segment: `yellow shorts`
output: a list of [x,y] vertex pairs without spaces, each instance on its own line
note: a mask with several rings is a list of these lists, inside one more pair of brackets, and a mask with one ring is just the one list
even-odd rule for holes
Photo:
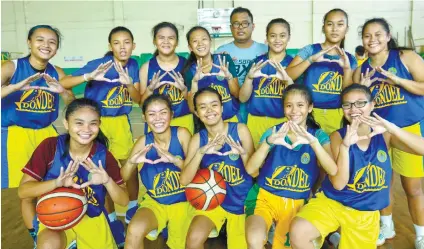
[[187,114],[187,115],[175,118],[172,119],[170,125],[173,126],[177,126],[187,128],[189,132],[193,135],[194,131],[194,126],[193,115],[191,114]]
[[379,211],[361,211],[345,206],[338,202],[328,198],[321,192],[316,195],[317,197],[310,200],[300,211],[297,216],[307,220],[315,226],[319,231],[321,236],[316,243],[321,247],[326,236],[339,228],[341,229],[341,237],[338,249],[376,249],[380,226],[380,216]]
[[[91,218],[86,214],[82,219],[77,225],[70,229],[64,231],[66,236],[67,242],[67,246],[76,239],[77,248],[86,249],[94,249],[105,248],[116,249],[117,247],[112,234],[110,227],[104,214],[103,213],[97,217]],[[42,223],[39,223],[39,227],[38,234],[46,228]]]
[[341,128],[341,124],[343,116],[343,111],[341,108],[337,109],[325,109],[313,108],[313,116],[315,120],[320,126],[322,130],[323,130],[329,135],[333,132]]
[[275,118],[264,116],[256,116],[249,114],[248,113],[247,125],[251,134],[255,148],[258,148],[261,136],[265,133],[265,131],[269,129],[269,128],[281,123],[287,120],[288,119],[284,117],[282,118]]
[[54,137],[58,135],[56,129],[51,125],[41,129],[33,129],[16,126],[2,127],[1,134],[1,166],[1,188],[13,188],[18,187],[23,175],[22,170],[28,162],[35,150],[42,141],[49,137]]
[[228,119],[224,120],[224,122],[231,122],[238,123],[239,121],[238,117],[236,116],[238,115],[234,115],[234,116]]
[[212,231],[218,233],[219,233],[225,221],[227,221],[227,249],[246,249],[247,245],[245,237],[245,214],[241,214],[239,215],[230,213],[225,210],[220,206],[218,207],[214,209],[209,211],[195,210],[194,212],[194,216],[202,215],[207,217],[214,223],[216,231]]
[[[291,248],[290,242],[289,231],[291,221],[296,215],[300,208],[304,206],[306,200],[300,199],[294,199],[281,197],[273,194],[261,188],[256,183],[249,192],[245,202],[246,210],[246,216],[255,215],[261,216],[265,221],[268,232],[274,221],[276,224],[275,233],[272,248],[274,249],[287,248]],[[268,240],[264,239],[264,246]]]
[[[397,149],[392,147],[392,155],[391,159],[393,160],[392,163],[393,170],[403,176],[410,177],[424,177],[424,157],[408,153]],[[411,133],[416,134],[424,138],[424,120],[422,121],[407,127],[403,127],[402,129]]]
[[109,141],[109,150],[117,160],[124,160],[128,158],[134,143],[131,129],[129,121],[127,115],[120,115],[122,116],[112,117],[105,116],[101,117],[101,123],[100,127],[102,131]]
[[[172,249],[180,249],[185,248],[186,236],[188,231],[192,216],[193,212],[193,207],[187,202],[182,202],[169,205],[160,204],[149,196],[150,195],[146,194],[143,201],[140,204],[140,208],[147,208],[151,210],[154,214],[158,222],[157,235],[166,227],[168,228],[168,236],[167,245]],[[147,238],[151,240],[157,239],[148,236]]]

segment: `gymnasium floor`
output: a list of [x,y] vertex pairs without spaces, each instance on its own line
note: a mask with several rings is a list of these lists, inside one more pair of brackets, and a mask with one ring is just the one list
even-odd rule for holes
[[[17,189],[1,189],[1,249],[21,249],[32,248],[32,240],[23,224],[20,211],[19,199],[17,195]],[[387,241],[385,245],[378,249],[414,249],[414,239],[415,239],[412,222],[408,210],[407,201],[400,182],[399,176],[395,174],[394,188],[395,198],[394,209],[394,219],[397,236],[393,239]],[[141,116],[141,112],[140,108],[135,107],[130,115],[134,137],[137,138],[143,134],[144,126]],[[226,239],[222,236],[215,239],[210,239],[204,249],[222,249],[226,248]],[[145,248],[150,249],[160,249],[167,248],[163,240],[159,239],[153,243],[147,240]],[[62,116],[61,115],[55,123],[59,133],[63,133]],[[421,184],[424,186],[424,179]],[[331,248],[325,246],[322,248]],[[355,249],[357,248],[348,248]]]

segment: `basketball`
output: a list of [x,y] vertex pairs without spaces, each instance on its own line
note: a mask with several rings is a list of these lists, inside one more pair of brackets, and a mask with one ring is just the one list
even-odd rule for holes
[[79,189],[61,187],[41,196],[36,205],[36,211],[39,221],[48,228],[54,230],[64,230],[74,227],[82,219],[87,209],[87,200],[83,191]]
[[210,169],[200,169],[196,174],[191,183],[186,186],[185,191],[186,197],[187,199],[193,207],[199,210],[211,210],[215,208],[221,204],[224,200],[226,195],[226,183],[223,177],[217,172]]

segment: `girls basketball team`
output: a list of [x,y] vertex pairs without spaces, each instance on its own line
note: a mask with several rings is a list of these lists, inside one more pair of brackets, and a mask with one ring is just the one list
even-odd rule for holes
[[[170,248],[203,248],[208,237],[216,236],[226,223],[227,243],[229,249],[264,248],[270,227],[276,224],[272,248],[320,248],[328,233],[341,232],[339,249],[374,248],[395,235],[391,212],[391,191],[392,168],[400,174],[416,233],[415,248],[424,249],[424,197],[420,180],[424,175],[424,60],[413,51],[398,47],[390,32],[389,24],[382,18],[369,19],[362,27],[362,40],[369,57],[359,68],[354,57],[344,50],[344,41],[348,28],[348,14],[340,9],[334,9],[325,14],[323,21],[324,42],[305,46],[294,59],[285,52],[292,31],[288,22],[281,18],[271,20],[265,29],[269,51],[252,61],[243,85],[239,87],[233,61],[228,54],[211,54],[211,36],[205,28],[196,25],[187,32],[188,47],[191,53],[188,59],[178,56],[175,51],[179,41],[178,30],[172,23],[162,22],[153,28],[153,42],[157,49],[153,57],[139,69],[136,62],[129,57],[136,46],[131,31],[124,27],[115,27],[109,34],[109,52],[68,76],[60,68],[49,63],[59,49],[61,34],[49,25],[37,25],[30,30],[27,41],[30,51],[29,56],[2,64],[2,187],[5,180],[8,188],[19,186],[23,219],[38,248],[144,248],[144,238],[154,239],[166,228],[168,235],[167,243]],[[34,204],[37,197],[61,186],[83,189],[89,203],[87,214],[79,224],[66,231],[50,231],[36,220]],[[218,171],[226,180],[227,194],[222,206],[210,211],[194,210],[185,198],[184,189],[201,167]],[[147,124],[145,134],[134,143],[128,117],[134,102],[140,105]],[[60,94],[67,105],[63,122],[68,134],[58,136],[52,124],[58,116]],[[129,206],[125,220],[129,223],[125,239],[123,226],[116,218],[112,203]],[[75,100],[69,88],[88,81],[84,98]],[[248,125],[238,122],[239,101],[248,103]],[[139,178],[147,190],[142,202],[137,204]],[[6,182],[19,176],[21,168],[23,173],[21,182]]]

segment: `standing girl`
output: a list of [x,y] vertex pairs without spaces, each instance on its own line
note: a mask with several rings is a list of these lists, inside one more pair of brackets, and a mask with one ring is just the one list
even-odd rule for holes
[[326,37],[324,43],[311,44],[301,49],[297,56],[295,57],[286,70],[289,76],[294,80],[298,78],[304,73],[303,83],[311,90],[314,102],[314,117],[324,131],[329,134],[340,128],[343,113],[340,109],[340,93],[342,89],[352,83],[352,73],[357,64],[354,56],[344,51],[344,42],[346,34],[348,30],[348,15],[343,9],[333,9],[326,13],[324,17],[322,30]]
[[[44,139],[58,135],[52,124],[58,118],[59,102],[59,94],[67,105],[73,98],[72,92],[66,90],[57,82],[66,75],[61,68],[50,64],[49,60],[54,57],[60,45],[61,36],[59,30],[48,25],[38,25],[31,28],[28,34],[27,43],[31,53],[23,58],[3,63],[1,67],[1,101],[2,129],[1,133],[2,143],[1,156],[2,160],[1,173],[2,188],[17,187],[22,176],[21,170],[31,157],[35,149]],[[36,234],[32,224],[35,214],[35,207],[34,198],[21,199],[21,209],[24,222],[35,242]]]
[[171,127],[170,125],[173,113],[171,101],[165,96],[154,94],[147,98],[143,104],[143,113],[148,126],[149,126],[150,132],[140,138],[134,146],[130,158],[126,164],[121,170],[124,181],[136,170],[139,163],[143,163],[140,172],[140,178],[143,184],[147,189],[147,193],[144,197],[140,207],[129,224],[125,246],[125,248],[134,249],[144,248],[143,240],[147,236],[150,240],[153,231],[155,235],[153,239],[166,227],[168,228],[168,238],[167,243],[170,248],[175,249],[185,248],[185,239],[188,229],[191,206],[186,200],[184,186],[180,184],[180,174],[188,148],[188,146],[191,136],[188,130],[182,127]]
[[390,158],[388,154],[390,147],[419,155],[424,155],[424,138],[404,130],[374,113],[375,118],[370,116],[374,106],[370,90],[365,86],[354,84],[341,91],[342,106],[347,125],[331,135],[331,149],[336,160],[338,169],[335,176],[327,176],[322,185],[320,192],[303,207],[292,222],[290,231],[292,248],[306,249],[319,248],[327,234],[338,229],[342,230],[339,249],[350,249],[354,248],[375,249],[377,245],[377,241],[379,230],[379,211],[389,205],[389,195],[390,181],[392,172]]
[[194,95],[194,99],[195,115],[202,121],[206,128],[194,135],[190,142],[188,154],[183,167],[180,179],[183,185],[190,183],[199,168],[208,168],[216,171],[222,175],[226,182],[226,196],[221,206],[209,211],[196,210],[187,235],[186,249],[198,249],[202,248],[210,233],[218,234],[225,221],[227,221],[227,248],[232,249],[243,249],[247,248],[244,229],[245,221],[244,206],[243,204],[249,190],[253,183],[253,179],[246,173],[245,166],[254,149],[250,133],[246,125],[230,122],[224,122],[222,116],[223,110],[222,99],[220,94],[214,89],[208,87],[200,90]]
[[[110,51],[104,57],[90,61],[83,67],[61,81],[64,87],[69,89],[86,81],[88,82],[85,91],[85,97],[96,101],[100,107],[102,116],[101,128],[104,133],[110,142],[110,151],[118,161],[124,166],[133,145],[133,138],[128,116],[132,108],[133,102],[140,103],[139,80],[139,70],[136,60],[130,58],[131,54],[135,47],[134,39],[130,30],[124,27],[119,26],[112,29],[109,34],[108,38]],[[115,238],[119,244],[124,244],[124,226],[116,219],[116,215],[111,201],[106,201],[107,208],[112,225]],[[128,210],[137,205],[138,185],[137,174],[134,174],[127,182],[128,190],[131,202],[128,207]]]
[[259,145],[260,136],[269,128],[282,122],[284,115],[283,106],[281,103],[281,98],[286,87],[293,82],[284,70],[289,64],[293,58],[285,52],[290,36],[290,26],[288,22],[281,18],[270,20],[266,28],[266,35],[269,48],[268,53],[257,57],[249,66],[249,71],[241,88],[239,98],[242,103],[247,102],[248,117],[247,121],[247,125],[251,133],[255,147]]
[[143,102],[154,93],[168,96],[172,104],[173,118],[171,122],[171,126],[178,126],[187,128],[192,134],[194,131],[193,117],[188,106],[187,99],[187,88],[181,73],[186,60],[184,57],[178,56],[175,52],[179,39],[178,30],[174,24],[167,22],[162,22],[153,27],[152,33],[154,38],[153,42],[156,48],[153,58],[148,61],[140,68],[140,92],[142,93],[141,102]]
[[213,88],[219,92],[223,101],[223,120],[227,122],[239,122],[237,115],[239,108],[238,98],[239,96],[239,88],[235,65],[231,58],[228,54],[211,54],[210,50],[211,42],[211,38],[209,32],[204,28],[200,26],[195,26],[188,31],[186,37],[188,42],[188,46],[191,52],[189,57],[183,70],[185,81],[188,87],[189,105],[192,112],[194,112],[193,95],[199,90],[208,87]]
[[[412,51],[399,48],[390,33],[390,26],[384,18],[375,18],[365,22],[362,28],[362,36],[363,44],[370,58],[362,64],[361,68],[355,71],[354,81],[359,83],[362,77],[362,84],[370,88],[375,102],[375,110],[377,114],[405,130],[423,137],[424,133],[424,85],[424,61],[419,55]],[[406,194],[410,213],[413,221],[416,234],[416,248],[424,249],[424,196],[421,181],[424,176],[424,162],[423,157],[402,151],[395,147],[392,149],[393,169],[400,174],[403,188]],[[380,233],[378,244],[384,244],[385,238],[394,238],[395,232],[392,217],[392,205],[382,211]]]
[[128,205],[128,196],[124,188],[124,182],[120,175],[118,163],[111,153],[107,149],[107,140],[100,129],[100,109],[94,101],[85,98],[75,100],[68,105],[65,114],[64,127],[68,130],[68,134],[47,138],[37,147],[28,163],[22,170],[23,175],[18,191],[19,198],[36,198],[59,187],[70,187],[83,189],[88,201],[87,212],[79,223],[72,228],[64,231],[49,230],[41,223],[38,233],[37,248],[41,249],[48,248],[64,249],[71,241],[76,240],[77,247],[90,249],[105,248],[117,248],[111,232],[105,212],[104,204],[106,193],[110,195],[113,201],[121,205]]
[[246,235],[248,247],[262,249],[267,241],[267,234],[272,224],[276,223],[274,239],[272,248],[291,248],[289,232],[290,223],[296,214],[310,196],[312,187],[318,178],[320,173],[319,165],[329,174],[333,176],[337,173],[337,166],[332,158],[329,137],[315,122],[311,113],[313,108],[312,97],[308,89],[303,85],[296,84],[286,88],[282,98],[286,117],[289,121],[275,126],[264,134],[261,139],[261,144],[258,149],[251,157],[246,167],[247,172],[253,176],[259,175],[245,202],[246,206]]

